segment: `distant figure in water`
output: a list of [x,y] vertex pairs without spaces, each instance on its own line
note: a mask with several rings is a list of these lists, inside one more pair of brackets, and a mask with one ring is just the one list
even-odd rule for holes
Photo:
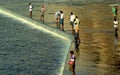
[[43,4],[40,10],[41,14],[40,19],[44,24],[44,15],[46,10]]
[[75,58],[74,51],[70,51],[70,58],[68,63],[69,65],[69,69],[72,73],[72,75],[75,75]]
[[113,21],[114,27],[115,37],[118,37],[118,32],[117,34],[118,30],[118,22],[116,18],[115,17]]
[[30,2],[29,5],[29,6],[30,18],[32,18],[32,10],[33,8]]
[[55,13],[56,25],[57,26],[59,26],[60,18],[60,11],[58,11]]

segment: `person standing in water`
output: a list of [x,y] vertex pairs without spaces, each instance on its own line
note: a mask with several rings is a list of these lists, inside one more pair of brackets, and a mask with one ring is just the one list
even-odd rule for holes
[[44,14],[46,10],[43,4],[40,10],[41,14],[40,19],[44,24]]
[[32,13],[33,5],[32,7],[31,3],[29,3],[29,6],[30,18],[32,18]]
[[58,11],[55,13],[56,25],[57,26],[59,26],[60,18],[60,11]]
[[74,23],[74,27],[73,25],[75,37],[79,38],[79,28],[80,22],[78,18],[78,16],[76,16],[74,20],[75,20]]
[[62,29],[63,32],[64,30],[64,16],[63,11],[60,11],[60,25],[62,25],[61,29]]
[[70,14],[70,24],[72,27],[72,34],[74,31],[74,24],[75,16],[72,11]]
[[74,23],[74,31],[75,43],[75,49],[79,49],[80,40],[79,33],[79,26],[80,22],[78,18],[78,17],[77,15]]
[[69,62],[69,68],[72,73],[72,75],[75,75],[75,58],[74,51],[70,51],[70,58],[68,64]]

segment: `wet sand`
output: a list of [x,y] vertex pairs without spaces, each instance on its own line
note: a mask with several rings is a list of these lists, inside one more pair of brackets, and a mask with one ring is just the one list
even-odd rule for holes
[[[75,52],[76,56],[76,75],[119,75],[120,69],[119,64],[120,60],[116,57],[116,53],[117,53],[114,48],[114,37],[113,20],[113,15],[111,11],[111,7],[109,5],[103,4],[89,4],[81,6],[70,6],[62,4],[45,4],[47,11],[45,15],[45,24],[46,24],[53,27],[57,28],[55,22],[54,13],[59,10],[63,10],[64,14],[65,22],[65,32],[70,33],[72,36],[71,31],[71,27],[69,24],[69,18],[71,10],[76,16],[78,16],[81,22],[80,27],[79,25],[80,31],[80,33],[81,43],[79,47],[79,50],[75,50],[72,48]],[[70,75],[71,73],[68,66],[67,61],[66,62],[66,63],[63,75]],[[38,18],[37,15],[34,15],[36,20],[39,20],[39,16]],[[35,12],[38,13],[40,12]]]

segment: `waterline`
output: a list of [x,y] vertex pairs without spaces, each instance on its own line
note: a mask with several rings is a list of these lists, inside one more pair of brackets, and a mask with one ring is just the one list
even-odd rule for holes
[[[41,31],[47,32],[53,35],[65,40],[70,41],[70,39],[63,35],[57,34],[59,33],[57,33],[53,31],[55,30],[51,31],[41,26],[39,26],[40,24],[36,22],[21,16],[14,13],[5,9],[0,8],[2,9],[0,9],[0,14],[7,16],[17,21],[20,21],[21,23],[25,23],[25,25],[30,26],[30,27],[38,30],[43,30]],[[62,63],[60,68],[59,73],[58,75],[62,75],[64,68],[65,63]],[[66,57],[62,60],[65,61]],[[67,50],[65,53],[66,56],[67,52]],[[65,46],[64,50],[65,48],[68,49],[68,47],[66,48]]]

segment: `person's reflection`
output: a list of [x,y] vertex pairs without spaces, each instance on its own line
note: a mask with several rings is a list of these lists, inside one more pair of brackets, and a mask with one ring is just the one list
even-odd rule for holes
[[79,43],[79,47],[75,50],[76,58],[77,59],[80,55],[80,47],[79,49],[80,45]]
[[117,32],[117,36],[114,37],[114,44],[115,50],[116,50],[118,42],[118,34]]

